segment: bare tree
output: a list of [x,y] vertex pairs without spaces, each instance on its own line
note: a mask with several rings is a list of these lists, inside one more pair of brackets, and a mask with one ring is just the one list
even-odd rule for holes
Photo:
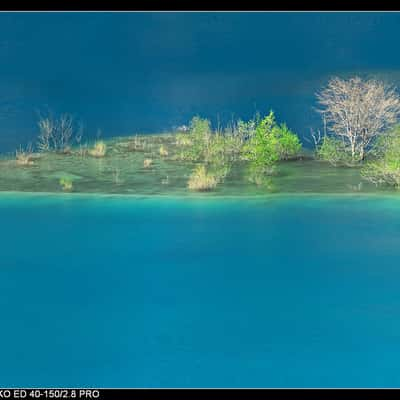
[[37,145],[38,149],[43,152],[53,150],[67,152],[73,141],[80,145],[83,133],[83,125],[79,122],[76,121],[72,115],[65,113],[59,116],[58,118],[54,117],[50,114],[46,117],[40,116],[38,121],[39,133]]
[[349,149],[353,160],[363,160],[370,149],[370,145],[375,138],[397,122],[400,115],[400,99],[394,87],[389,86],[382,82],[374,80],[366,80],[356,77],[345,80],[336,77],[331,79],[328,84],[321,92],[317,93],[317,98],[322,108],[318,110],[324,116],[327,127],[333,134],[341,138]]

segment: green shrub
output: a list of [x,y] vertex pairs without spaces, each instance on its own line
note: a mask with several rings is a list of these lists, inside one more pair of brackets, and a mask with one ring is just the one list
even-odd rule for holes
[[290,158],[298,155],[302,147],[299,139],[297,135],[291,131],[289,129],[285,123],[284,123],[279,126],[274,127],[272,134],[276,136],[277,140],[277,147],[280,160],[286,160]]
[[367,162],[365,166],[361,169],[361,175],[364,179],[373,183],[378,186],[384,184],[398,188],[400,187],[400,166],[396,163],[388,163],[384,160],[379,160],[372,162]]
[[275,118],[272,111],[269,115],[260,121],[255,130],[254,134],[244,146],[243,151],[246,159],[252,162],[254,165],[259,167],[272,165],[279,160],[279,155],[277,147],[277,140],[271,133],[275,125]]
[[297,155],[301,149],[301,144],[296,134],[289,130],[286,124],[277,125],[274,113],[271,111],[269,115],[260,120],[256,127],[254,134],[250,138],[244,146],[243,150],[245,155],[245,158],[258,166],[271,166],[280,160],[284,160]]
[[63,191],[72,191],[73,187],[73,183],[71,179],[66,177],[62,178],[61,178],[59,182],[61,186]]
[[234,158],[234,155],[238,153],[238,140],[236,137],[230,136],[220,133],[213,133],[211,129],[211,124],[209,120],[198,117],[194,117],[191,121],[188,133],[178,133],[176,143],[178,147],[178,159],[188,161],[196,162],[200,161],[208,163],[215,163],[222,164]]
[[177,134],[178,158],[187,161],[202,161],[208,163],[225,164],[243,158],[260,165],[269,166],[280,160],[284,160],[297,155],[301,149],[301,145],[297,136],[284,124],[277,125],[273,111],[263,119],[258,117],[247,122],[240,120],[223,134],[220,129],[216,134],[212,132],[209,120],[196,117],[192,119],[188,133],[181,133]]
[[239,119],[236,124],[235,128],[233,131],[231,136],[235,137],[237,139],[238,143],[243,144],[251,138],[255,133],[256,128],[258,123],[257,123],[256,119],[252,119],[248,121],[244,121],[240,119]]
[[376,141],[374,142],[369,151],[372,159],[376,159],[384,157],[385,155],[396,158],[397,152],[398,144],[400,133],[400,125],[397,125],[392,128],[381,135],[377,137]]
[[400,127],[396,127],[385,135],[378,139],[374,147],[374,159],[367,162],[361,170],[361,176],[365,179],[377,185],[385,184],[399,188],[400,186]]
[[317,146],[316,154],[319,159],[330,163],[334,166],[344,165],[351,166],[357,161],[353,159],[352,155],[348,148],[343,142],[342,140],[334,138],[328,136],[324,136],[321,145]]
[[182,147],[189,146],[192,144],[192,141],[188,133],[177,133],[176,136],[176,144],[178,147]]
[[198,138],[200,141],[203,140],[211,135],[211,124],[209,120],[198,116],[194,116],[191,121],[189,128],[189,132],[194,138]]
[[177,144],[180,148],[179,157],[181,160],[190,161],[197,161],[204,160],[205,152],[209,144],[211,137],[211,125],[209,120],[201,118],[197,116],[192,118],[189,129],[188,133],[179,133],[177,136]]

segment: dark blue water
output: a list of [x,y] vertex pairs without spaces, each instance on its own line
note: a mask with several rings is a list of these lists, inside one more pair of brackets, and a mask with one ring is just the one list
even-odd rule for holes
[[0,197],[1,243],[0,280],[0,386],[191,387],[399,387],[400,323],[399,259],[400,253],[400,201],[394,197],[277,197],[273,200],[219,199],[143,199],[14,195]]
[[356,74],[381,78],[399,85],[400,52],[396,51],[400,13],[198,13],[0,13],[0,152],[9,151],[34,139],[37,133],[36,111],[49,108],[55,112],[71,112],[84,121],[88,138],[94,138],[98,128],[104,137],[142,132],[163,131],[186,122],[195,114],[225,122],[237,117],[250,118],[257,109],[264,113],[273,108],[279,119],[284,121],[301,136],[308,135],[310,127],[318,128],[321,124],[315,110],[315,94],[334,74],[343,77]]

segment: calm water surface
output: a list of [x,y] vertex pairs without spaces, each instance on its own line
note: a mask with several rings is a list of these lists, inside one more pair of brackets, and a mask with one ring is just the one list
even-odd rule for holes
[[1,242],[0,277],[0,387],[80,386],[111,387],[361,387],[400,386],[399,364],[400,352],[400,197],[310,196],[276,197],[272,199],[195,199],[25,195],[1,194],[0,199]]

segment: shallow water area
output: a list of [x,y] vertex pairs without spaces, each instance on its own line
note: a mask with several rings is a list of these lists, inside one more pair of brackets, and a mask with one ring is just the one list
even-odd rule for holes
[[[82,156],[77,148],[70,154],[45,153],[39,156],[32,165],[25,166],[17,165],[15,160],[8,157],[0,160],[0,191],[9,191],[61,193],[60,179],[65,178],[71,181],[73,185],[72,193],[127,194],[134,195],[201,196],[205,197],[222,196],[254,196],[284,193],[396,193],[399,191],[384,186],[378,187],[361,179],[359,168],[336,168],[327,163],[314,160],[305,155],[303,159],[278,163],[275,174],[266,178],[266,184],[257,185],[249,181],[248,166],[245,162],[235,162],[225,179],[212,191],[205,193],[194,193],[188,189],[187,184],[190,175],[196,166],[193,162],[176,160],[177,150],[174,134],[159,134],[154,135],[123,137],[107,141],[107,154],[102,158]],[[168,156],[160,156],[159,151],[161,144],[168,150]],[[144,165],[144,159],[149,159],[153,162],[147,169]],[[142,143],[138,147],[136,142]]]

